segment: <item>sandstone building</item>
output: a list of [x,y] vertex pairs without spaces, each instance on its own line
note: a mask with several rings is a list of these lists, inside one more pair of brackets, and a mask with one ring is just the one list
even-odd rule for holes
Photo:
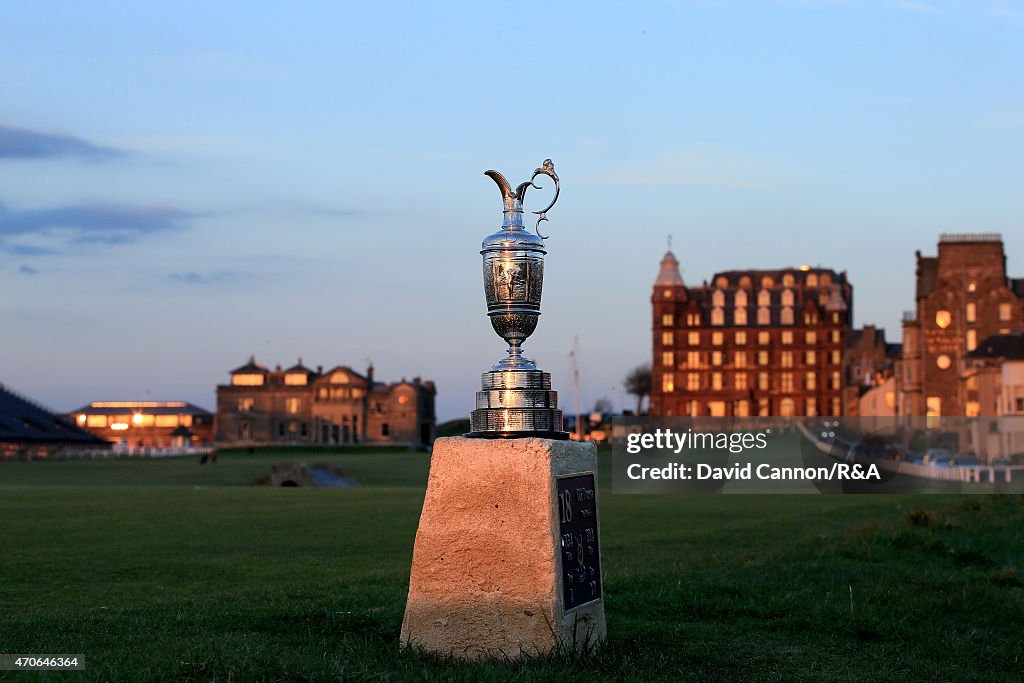
[[403,444],[424,445],[432,443],[436,431],[435,402],[436,388],[432,381],[422,382],[420,378],[388,384],[375,382],[371,364],[364,375],[342,365],[326,371],[318,367],[315,371],[299,363],[285,370],[269,370],[251,358],[246,364],[232,371],[230,384],[217,386],[216,439],[219,444]]
[[844,354],[851,331],[853,289],[845,274],[826,268],[804,266],[771,270],[740,270],[717,273],[700,287],[686,287],[673,252],[665,253],[651,299],[653,318],[653,347],[651,413],[657,415],[715,416],[843,415]]
[[995,234],[945,234],[940,236],[937,256],[923,256],[917,251],[916,288],[916,308],[904,316],[902,355],[897,364],[897,393],[900,414],[910,416],[926,416],[937,421],[940,417],[991,415],[992,409],[979,393],[978,381],[968,373],[966,357],[976,349],[981,341],[993,335],[1008,334],[1021,327],[1024,320],[1024,279],[1010,279],[1006,273],[1006,259],[1001,235]]
[[209,411],[190,403],[178,401],[101,401],[91,403],[72,412],[66,416],[80,427],[105,440],[131,447],[186,447],[208,445],[213,442],[213,431],[214,417]]

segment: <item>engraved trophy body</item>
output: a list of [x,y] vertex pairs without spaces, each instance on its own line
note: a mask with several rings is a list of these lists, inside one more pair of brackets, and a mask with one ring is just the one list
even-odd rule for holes
[[[566,439],[569,433],[562,431],[562,413],[557,407],[557,393],[551,389],[550,374],[539,369],[535,363],[523,354],[522,344],[535,330],[540,314],[546,237],[539,234],[539,225],[559,197],[559,181],[550,158],[526,181],[514,189],[499,172],[491,170],[485,172],[500,188],[504,204],[502,228],[482,241],[484,291],[491,326],[509,345],[507,355],[482,375],[482,390],[476,393],[476,409],[471,412],[471,432],[466,436],[481,438],[511,438],[534,437]],[[523,227],[523,198],[528,188],[541,189],[533,182],[540,174],[550,177],[555,183],[555,196],[545,210],[533,212],[538,216],[536,235]]]

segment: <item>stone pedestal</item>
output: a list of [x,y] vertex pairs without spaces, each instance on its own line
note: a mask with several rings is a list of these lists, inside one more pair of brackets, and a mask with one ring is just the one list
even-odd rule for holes
[[408,600],[401,633],[402,645],[466,659],[544,654],[558,648],[589,649],[604,639],[606,631],[600,572],[596,483],[597,457],[595,444],[533,438],[506,440],[439,438],[434,445],[427,490],[415,542]]

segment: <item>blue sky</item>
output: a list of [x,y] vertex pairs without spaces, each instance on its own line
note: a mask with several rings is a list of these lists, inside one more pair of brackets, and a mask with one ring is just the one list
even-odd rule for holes
[[865,2],[489,3],[297,3],[267,8],[248,3],[22,3],[6,8],[0,32],[0,381],[62,411],[101,399],[185,399],[213,408],[215,386],[252,353],[264,364],[375,365],[380,379],[420,376],[438,381],[440,418],[467,415],[482,372],[505,350],[485,318],[478,242],[500,222],[500,195],[482,171],[494,167],[518,182],[549,156],[563,179],[562,198],[550,214],[544,314],[526,349],[553,376],[563,404],[572,408],[569,350],[579,335],[586,408],[603,395],[621,406],[623,374],[650,356],[649,292],[669,233],[689,284],[723,269],[818,264],[850,272],[858,324],[875,321],[897,337],[900,313],[913,307],[914,249],[933,253],[940,232],[995,231],[1005,236],[1010,274],[1024,277],[1024,2]]

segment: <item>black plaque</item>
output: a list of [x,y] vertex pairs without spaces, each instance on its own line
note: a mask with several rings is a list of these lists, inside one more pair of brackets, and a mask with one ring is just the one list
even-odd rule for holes
[[563,610],[567,612],[601,599],[602,595],[595,478],[593,472],[561,476],[557,478],[557,501],[560,524],[560,563],[563,591]]

